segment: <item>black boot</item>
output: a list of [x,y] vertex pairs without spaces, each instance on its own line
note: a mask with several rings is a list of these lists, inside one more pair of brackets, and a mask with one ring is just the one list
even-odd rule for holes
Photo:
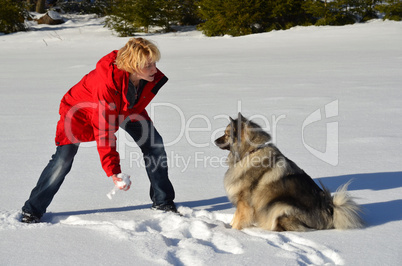
[[178,213],[177,209],[174,203],[161,205],[157,205],[154,203],[151,208],[153,210],[158,210],[166,212],[171,212]]
[[32,214],[26,212],[22,212],[21,222],[26,223],[39,223],[41,219],[36,216]]

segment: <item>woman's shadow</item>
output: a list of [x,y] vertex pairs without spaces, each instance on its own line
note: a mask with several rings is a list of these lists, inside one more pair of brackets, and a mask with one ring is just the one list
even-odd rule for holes
[[[402,187],[402,172],[385,172],[381,173],[355,174],[351,175],[327,177],[316,179],[316,181],[321,181],[332,193],[341,185],[351,180],[351,182],[348,188],[349,191],[358,190],[370,190],[375,191],[396,189]],[[402,220],[402,195],[395,192],[395,195],[399,195],[394,200],[388,201],[371,203],[362,205],[363,215],[362,215],[368,227],[377,226],[391,222],[400,221]]]

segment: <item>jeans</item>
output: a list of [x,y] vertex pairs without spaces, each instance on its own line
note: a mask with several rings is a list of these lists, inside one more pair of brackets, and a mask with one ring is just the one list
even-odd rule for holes
[[29,198],[25,203],[22,209],[22,211],[32,214],[39,218],[45,213],[47,208],[63,182],[65,177],[71,168],[75,154],[76,155],[78,148],[78,144],[70,144],[68,145],[58,146],[55,153],[41,174],[36,186],[32,191]]
[[[154,205],[158,205],[173,204],[175,193],[172,185],[168,177],[167,160],[162,138],[153,125],[152,121],[145,120],[134,122],[125,122],[122,126],[137,143],[143,154],[147,173],[151,184],[150,195]],[[32,214],[39,218],[41,218],[65,179],[65,176],[69,173],[79,146],[79,144],[70,144],[56,147],[56,152],[45,168],[40,176],[36,186],[32,191],[29,198],[23,206],[22,211]]]
[[155,128],[151,120],[142,120],[141,121],[124,123],[121,127],[134,139],[142,151],[147,174],[151,184],[150,189],[150,197],[154,205],[161,205],[172,204],[175,197],[174,189],[168,177],[168,169],[167,158],[162,137]]

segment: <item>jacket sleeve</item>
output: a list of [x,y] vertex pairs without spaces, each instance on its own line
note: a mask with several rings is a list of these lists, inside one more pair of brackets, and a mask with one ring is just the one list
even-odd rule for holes
[[119,127],[119,116],[117,108],[120,95],[115,90],[109,89],[99,89],[94,96],[98,106],[94,110],[92,118],[92,124],[94,132],[94,136],[97,143],[97,147],[103,169],[108,177],[121,172],[120,162],[120,158],[116,148],[116,138],[115,133]]

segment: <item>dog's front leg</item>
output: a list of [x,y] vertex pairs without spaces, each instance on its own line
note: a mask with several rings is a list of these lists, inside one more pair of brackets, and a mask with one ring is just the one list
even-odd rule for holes
[[232,219],[230,223],[230,224],[233,228],[234,221],[235,223],[235,218],[237,214],[237,207],[236,209]]
[[239,206],[238,208],[239,204],[238,206],[237,204],[235,212],[232,219],[230,223],[231,226],[233,227],[235,223],[237,224],[239,220],[240,215]]
[[233,218],[231,224],[232,228],[240,230],[246,227],[249,227],[253,222],[254,218],[254,212],[252,207],[247,203],[241,200],[237,203],[237,207]]

